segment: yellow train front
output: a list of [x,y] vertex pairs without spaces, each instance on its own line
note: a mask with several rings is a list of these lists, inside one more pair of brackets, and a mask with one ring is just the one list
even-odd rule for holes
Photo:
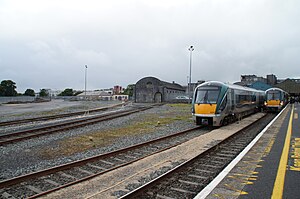
[[265,109],[268,111],[279,112],[282,108],[286,107],[285,106],[288,102],[288,93],[283,90],[279,88],[271,88],[265,91],[266,98],[265,105]]
[[263,107],[264,99],[264,92],[254,89],[236,85],[226,84],[221,82],[213,81],[209,81],[197,86],[194,92],[192,104],[192,112],[193,118],[197,125],[221,126],[232,122],[238,119],[255,112]]

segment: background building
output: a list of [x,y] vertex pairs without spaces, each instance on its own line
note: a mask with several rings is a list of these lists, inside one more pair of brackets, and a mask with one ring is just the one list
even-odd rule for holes
[[[285,80],[280,83],[275,85],[277,87],[282,89],[287,92],[292,96],[300,96],[300,82],[299,79],[287,79]],[[298,81],[299,83],[297,83]]]
[[268,77],[267,78],[261,77],[259,77],[255,75],[241,75],[241,81],[239,82],[233,83],[235,84],[243,86],[251,87],[252,88],[265,91],[266,90],[274,86],[277,82],[277,78],[275,75],[271,74],[266,76]]
[[134,101],[138,103],[152,103],[171,102],[176,101],[176,97],[180,96],[185,95],[185,89],[180,85],[174,82],[172,83],[167,82],[159,80],[158,78],[152,77],[144,77],[135,84],[134,93]]

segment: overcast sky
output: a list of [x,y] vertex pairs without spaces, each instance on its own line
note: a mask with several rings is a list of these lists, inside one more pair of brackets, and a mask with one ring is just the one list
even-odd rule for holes
[[300,77],[300,0],[94,0],[25,0],[0,0],[0,81],[8,79],[13,80],[16,84],[18,92],[23,92],[28,88],[33,88],[36,92],[43,88],[49,88],[55,90],[62,90],[66,88],[84,89],[85,65],[88,65],[87,76],[87,90],[113,87],[115,85],[127,86],[146,76],[154,76],[162,80],[170,82],[174,81],[186,86],[189,73],[189,55],[188,46],[193,45],[195,49],[192,54],[192,81],[203,80],[217,80],[232,83],[239,80],[241,74],[255,74],[259,76],[265,76],[272,73],[281,78],[292,77]]

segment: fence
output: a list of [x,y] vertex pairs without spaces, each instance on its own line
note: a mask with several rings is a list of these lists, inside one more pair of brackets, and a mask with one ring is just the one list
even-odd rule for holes
[[18,96],[14,97],[0,97],[0,104],[12,102],[31,102],[35,101],[35,97],[27,96]]

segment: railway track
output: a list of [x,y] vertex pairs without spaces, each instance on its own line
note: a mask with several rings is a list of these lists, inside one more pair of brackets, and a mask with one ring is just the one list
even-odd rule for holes
[[105,111],[109,109],[116,108],[116,107],[125,105],[128,103],[122,103],[124,104],[119,104],[107,107],[105,107],[93,109],[83,111],[79,111],[75,112],[62,114],[52,115],[40,117],[30,118],[15,120],[0,122],[0,127],[9,126],[17,124],[21,124],[26,123],[40,121],[46,121],[52,119],[64,118],[72,116],[82,115],[86,113],[91,113]]
[[66,187],[83,181],[105,173],[112,170],[129,164],[151,155],[158,153],[178,145],[208,131],[201,128],[202,127],[196,127],[198,128],[189,129],[185,131],[175,133],[171,135],[159,138],[143,143],[131,146],[130,147],[78,161],[59,166],[44,170],[10,179],[0,182],[0,194],[1,198],[35,198]]
[[268,114],[254,123],[241,130],[235,134],[213,147],[196,157],[180,165],[161,176],[151,181],[137,189],[132,191],[121,197],[122,199],[133,198],[193,198],[213,180],[236,156],[246,147],[267,124],[274,118],[274,114]]
[[44,125],[40,127],[33,128],[19,131],[5,134],[4,135],[0,135],[0,146],[3,145],[27,139],[44,135],[49,134],[55,133],[71,129],[77,128],[95,123],[113,119],[116,118],[121,117],[142,111],[144,111],[153,107],[154,106],[148,106],[146,107],[136,107],[132,109],[128,110],[123,110],[105,114],[87,117],[82,118],[78,118],[54,124]]

